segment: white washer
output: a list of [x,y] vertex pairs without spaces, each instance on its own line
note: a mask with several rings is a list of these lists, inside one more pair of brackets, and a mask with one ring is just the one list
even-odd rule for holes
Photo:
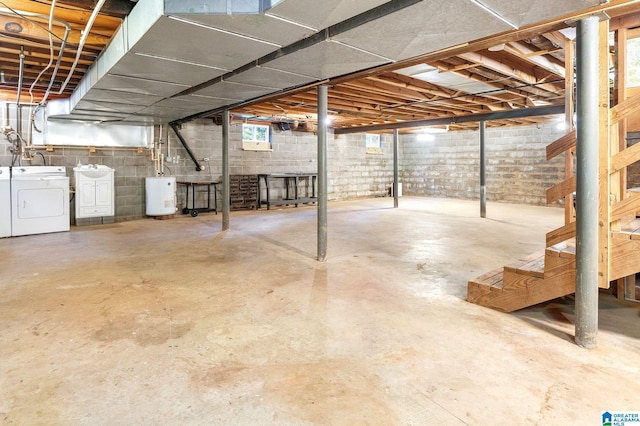
[[12,168],[11,179],[11,223],[13,236],[65,231],[69,231],[70,227],[69,208],[69,179],[66,175],[66,167],[50,166],[20,166]]
[[10,180],[10,167],[0,167],[0,238],[11,236],[11,203]]

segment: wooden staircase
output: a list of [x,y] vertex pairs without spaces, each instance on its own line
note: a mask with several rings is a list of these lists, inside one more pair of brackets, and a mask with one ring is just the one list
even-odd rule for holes
[[[640,113],[640,93],[626,99],[625,93],[618,93],[618,104],[609,109],[609,87],[606,72],[608,65],[605,60],[600,66],[600,129],[598,198],[599,202],[598,257],[598,287],[609,288],[611,282],[618,281],[618,295],[630,292],[621,284],[622,278],[640,273],[640,191],[627,191],[626,167],[640,160],[640,143],[627,147],[626,138],[627,130],[626,119],[632,115]],[[573,173],[573,156],[576,146],[576,134],[574,130],[547,146],[547,160],[565,152],[565,180],[547,190],[547,202],[551,203],[561,199],[565,199],[565,225],[546,235],[546,249],[506,266],[494,270],[469,281],[467,298],[469,302],[506,312],[510,312],[570,294],[575,293],[576,269],[576,251],[575,246],[576,228],[573,195],[576,190],[576,177]],[[607,22],[601,22],[600,49],[607,52],[608,27],[602,28]],[[568,111],[569,118],[573,111]]]
[[542,251],[533,254],[509,265],[494,270],[474,279],[469,281],[467,301],[505,312],[510,312],[573,293],[575,289],[575,250],[574,239],[566,242],[559,243]]

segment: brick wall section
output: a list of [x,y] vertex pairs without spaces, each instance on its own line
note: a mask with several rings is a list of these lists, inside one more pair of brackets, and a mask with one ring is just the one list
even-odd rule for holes
[[[540,205],[546,205],[546,189],[564,179],[564,158],[560,156],[550,161],[546,160],[545,147],[563,134],[550,124],[545,126],[527,126],[504,128],[488,128],[485,135],[487,186],[487,200],[494,201]],[[479,176],[479,131],[457,131],[433,135],[435,140],[428,142],[420,141],[416,135],[404,135],[401,140],[403,150],[401,179],[403,183],[403,194],[412,195],[469,199],[478,199],[480,191]]]

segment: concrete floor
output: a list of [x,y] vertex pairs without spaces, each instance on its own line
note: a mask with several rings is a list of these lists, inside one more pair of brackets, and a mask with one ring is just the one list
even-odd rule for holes
[[220,233],[221,215],[208,214],[76,228],[72,232],[1,239],[0,248],[0,424],[126,425],[312,425],[599,424],[602,411],[638,410],[640,351],[639,305],[617,303],[607,292],[601,295],[599,346],[594,350],[581,349],[573,343],[573,300],[569,297],[507,315],[465,302],[467,280],[543,247],[544,234],[562,223],[562,213],[559,209],[489,203],[487,220],[478,219],[478,202],[404,197],[398,210],[389,198],[330,203],[328,263],[316,262],[316,209],[309,207],[253,212],[231,212],[231,231]]

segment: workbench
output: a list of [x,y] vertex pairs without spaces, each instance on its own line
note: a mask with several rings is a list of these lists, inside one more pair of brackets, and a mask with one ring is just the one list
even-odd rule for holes
[[[182,210],[182,214],[189,214],[193,217],[198,216],[199,212],[208,212],[215,211],[217,215],[217,186],[220,182],[210,181],[177,181],[177,185],[184,185],[186,189],[186,195],[185,206]],[[206,187],[207,197],[207,203],[206,207],[196,207],[196,187],[201,188]],[[213,194],[214,198],[212,207],[211,200],[211,189],[213,186]],[[189,207],[189,194],[191,188],[191,207]],[[203,193],[205,191],[197,191]]]
[[[268,210],[272,205],[293,205],[297,206],[302,203],[310,203],[317,202],[316,188],[317,182],[317,173],[287,173],[283,174],[258,174],[258,209],[265,203]],[[283,198],[272,199],[272,193],[271,182],[274,180],[283,180]],[[266,199],[262,199],[262,183],[266,192]]]

